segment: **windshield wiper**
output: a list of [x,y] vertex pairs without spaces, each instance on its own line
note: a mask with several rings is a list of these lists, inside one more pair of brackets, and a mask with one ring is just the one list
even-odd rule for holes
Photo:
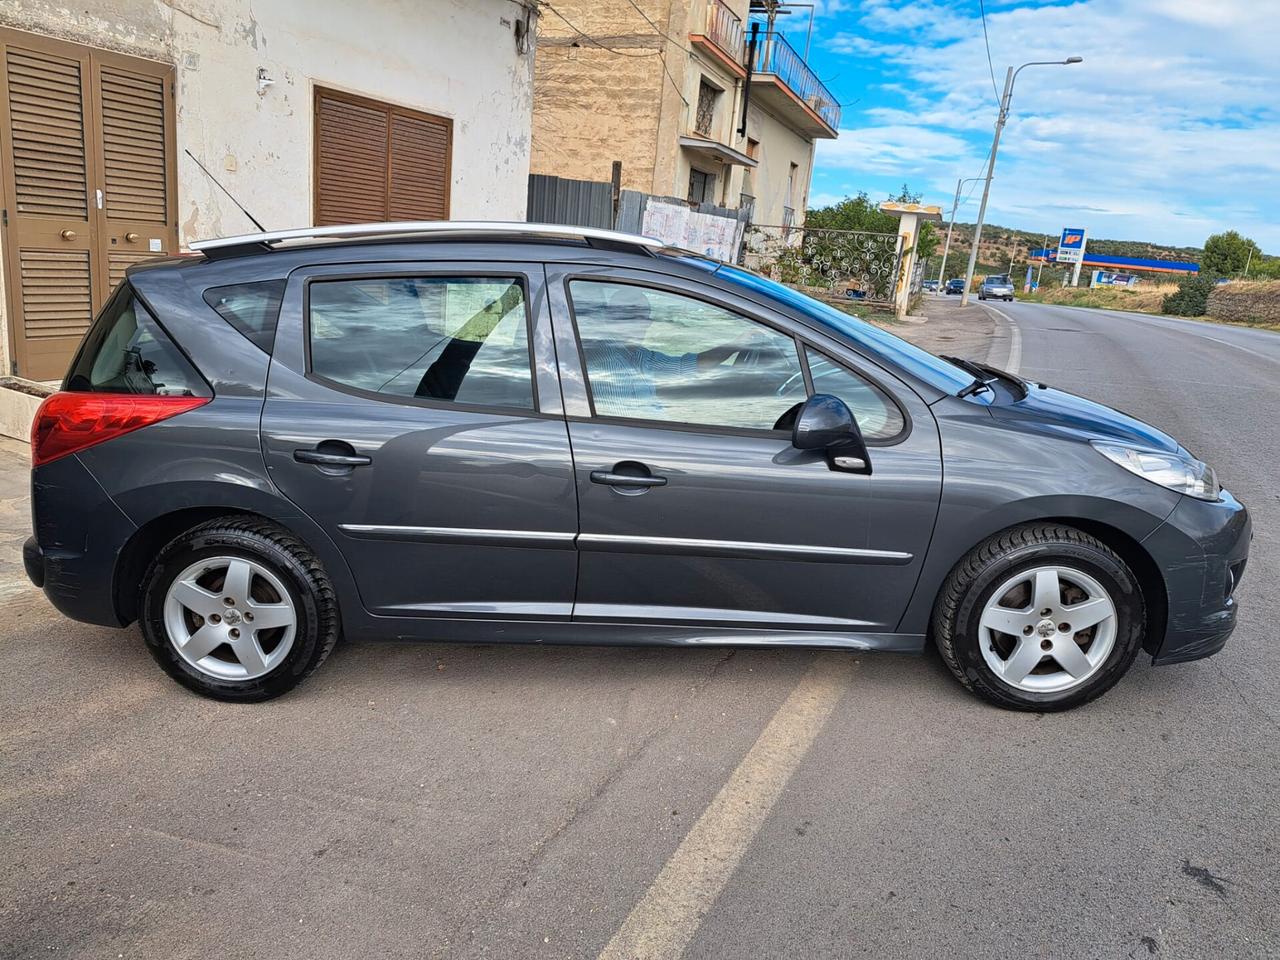
[[1016,376],[1007,372],[980,362],[945,355],[943,359],[956,365],[978,378],[980,384],[971,384],[956,395],[962,397],[970,395],[982,387],[986,387],[995,380],[1000,380],[1009,384],[1018,395],[1020,400],[1028,394],[1027,382]]

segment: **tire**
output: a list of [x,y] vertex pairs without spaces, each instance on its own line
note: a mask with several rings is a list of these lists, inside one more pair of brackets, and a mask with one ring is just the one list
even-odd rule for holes
[[[148,650],[168,675],[184,686],[204,696],[226,701],[257,702],[277,697],[301,683],[325,661],[340,635],[340,619],[335,590],[316,555],[296,537],[267,520],[230,516],[205,523],[178,536],[160,551],[144,578],[141,590],[141,628]],[[220,643],[203,657],[200,652],[215,642]],[[249,584],[243,591],[237,590],[235,583]],[[245,598],[229,596],[242,591]]]
[[[970,551],[950,573],[935,603],[932,625],[936,644],[944,661],[961,684],[985,700],[1007,709],[1046,712],[1070,709],[1095,699],[1113,686],[1130,667],[1141,648],[1146,622],[1144,600],[1135,576],[1121,558],[1105,544],[1075,528],[1056,524],[1025,524],[994,535]],[[1090,620],[1086,607],[1061,600],[1084,594],[1087,601],[1109,599],[1113,615],[1082,631],[1068,619]],[[1042,573],[1046,586],[1052,585],[1045,570],[1057,570],[1059,604],[1047,618],[1035,609]],[[1017,653],[1031,643],[1024,652],[1026,658],[1044,657],[1019,682]],[[1021,631],[1005,633],[983,624],[985,619],[1012,627],[1023,624]],[[1073,674],[1058,662],[1060,654],[1077,670]],[[1008,670],[1013,682],[996,670]]]

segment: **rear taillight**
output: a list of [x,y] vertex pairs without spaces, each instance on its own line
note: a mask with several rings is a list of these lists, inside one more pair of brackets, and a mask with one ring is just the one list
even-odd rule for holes
[[209,402],[207,397],[77,392],[59,392],[50,396],[42,403],[35,416],[31,430],[32,464],[37,466],[180,414]]

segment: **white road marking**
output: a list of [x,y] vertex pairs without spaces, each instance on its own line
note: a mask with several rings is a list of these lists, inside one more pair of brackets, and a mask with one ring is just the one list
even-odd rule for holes
[[846,652],[820,654],[692,828],[654,881],[599,956],[599,960],[677,960],[696,933],[701,922],[728,881],[787,784],[851,682],[856,661]]
[[1016,376],[1020,371],[1022,355],[1022,337],[1019,324],[1010,316],[1000,309],[984,304],[985,307],[998,315],[1008,323],[1010,330],[1010,340],[1009,357],[1002,369]]

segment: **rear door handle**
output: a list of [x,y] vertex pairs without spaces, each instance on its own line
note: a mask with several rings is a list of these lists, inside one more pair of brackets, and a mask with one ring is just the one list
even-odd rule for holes
[[299,449],[294,451],[293,458],[297,462],[329,467],[352,467],[371,464],[371,458],[365,455],[355,454],[344,454],[324,451],[317,449]]
[[641,476],[616,473],[602,470],[590,472],[590,480],[594,483],[613,486],[634,487],[656,487],[666,485],[668,481],[666,477],[658,476]]

